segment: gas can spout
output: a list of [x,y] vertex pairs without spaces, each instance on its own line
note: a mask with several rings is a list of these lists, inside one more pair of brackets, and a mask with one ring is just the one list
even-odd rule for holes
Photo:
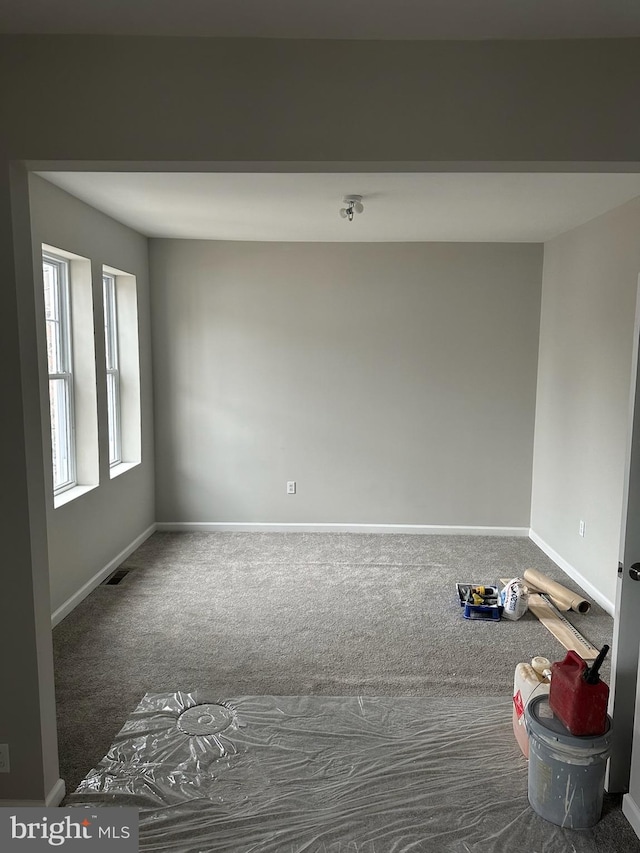
[[587,667],[584,672],[583,677],[586,682],[590,684],[596,684],[599,680],[599,670],[609,650],[609,646],[605,644],[602,648],[598,656],[591,667]]

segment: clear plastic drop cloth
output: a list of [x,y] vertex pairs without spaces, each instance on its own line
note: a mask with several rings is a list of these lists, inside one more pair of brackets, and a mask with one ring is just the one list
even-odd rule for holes
[[394,853],[514,853],[597,853],[593,830],[564,830],[542,819],[530,808],[527,797],[527,763],[516,745],[511,726],[511,705],[509,699],[465,699],[350,697],[284,697],[252,696],[222,699],[194,692],[146,694],[117,736],[109,752],[68,799],[69,806],[137,806],[140,813],[140,850],[185,853]]

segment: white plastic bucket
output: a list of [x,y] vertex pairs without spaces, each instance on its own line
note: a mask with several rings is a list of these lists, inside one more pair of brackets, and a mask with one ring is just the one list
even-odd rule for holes
[[514,676],[513,699],[513,730],[518,744],[525,757],[529,757],[529,739],[525,724],[525,709],[530,700],[536,696],[543,695],[548,695],[550,687],[550,680],[542,674],[550,669],[552,663],[546,658],[537,656],[532,659],[531,664],[525,663],[519,663],[516,667]]
[[574,737],[553,714],[549,706],[547,695],[533,698],[526,708],[525,717],[530,749],[528,775],[528,795],[531,806],[543,819],[562,827],[577,829],[589,828],[600,820],[602,809],[606,766],[611,746],[611,720],[607,719],[607,730],[603,736]]

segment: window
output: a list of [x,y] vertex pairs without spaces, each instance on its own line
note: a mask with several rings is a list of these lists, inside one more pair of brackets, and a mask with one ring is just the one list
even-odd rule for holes
[[109,471],[112,480],[139,464],[141,460],[141,414],[137,295],[137,284],[135,276],[117,268],[104,265],[102,269],[105,339],[105,358],[106,364]]
[[118,347],[118,326],[116,288],[116,281],[115,276],[109,273],[103,273],[103,289],[106,365],[108,421],[109,460],[110,467],[122,463],[121,415],[120,378]]
[[42,332],[43,355],[42,370],[45,370],[44,352],[46,348],[46,366],[49,391],[53,503],[55,508],[66,505],[99,484],[99,460],[94,323],[91,261],[61,248],[42,243],[42,297],[45,328]]
[[[45,368],[44,352],[46,348],[50,409],[50,431],[46,430],[45,441],[51,440],[53,506],[58,508],[75,500],[100,484],[100,467],[112,480],[141,463],[141,409],[136,276],[104,265],[100,277],[92,278],[92,260],[48,244],[42,244],[42,265],[43,277],[38,297],[43,303],[46,332],[41,326],[40,339],[43,375]],[[100,281],[102,289],[105,354],[103,372],[96,363],[96,342],[94,296],[100,300]],[[106,389],[106,395],[97,393],[99,388]]]
[[49,390],[54,494],[58,494],[76,485],[74,433],[74,423],[71,324],[71,315],[69,289],[69,263],[66,259],[47,254],[43,254],[44,292]]

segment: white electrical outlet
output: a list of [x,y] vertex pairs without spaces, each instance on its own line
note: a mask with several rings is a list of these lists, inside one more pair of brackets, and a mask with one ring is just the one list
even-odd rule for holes
[[9,773],[10,771],[9,744],[0,744],[0,773]]
[[287,489],[286,487],[287,494],[293,495],[296,494],[296,481],[287,481]]
[[585,535],[585,524],[584,520],[580,520],[579,523],[579,535],[582,537],[586,536]]

